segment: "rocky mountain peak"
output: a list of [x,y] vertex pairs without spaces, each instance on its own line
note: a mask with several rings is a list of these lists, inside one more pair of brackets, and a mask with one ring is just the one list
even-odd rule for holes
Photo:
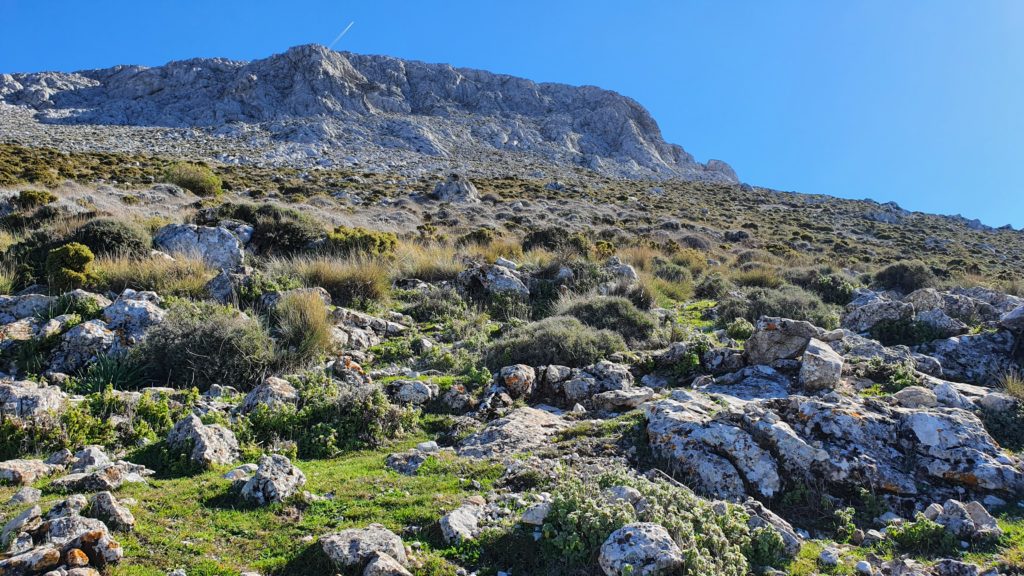
[[71,73],[36,73],[0,75],[0,101],[31,109],[39,123],[69,125],[105,125],[202,129],[221,134],[262,132],[277,143],[314,145],[351,156],[369,151],[391,150],[438,158],[481,158],[510,152],[526,162],[540,161],[565,166],[584,166],[603,173],[630,176],[660,176],[719,181],[736,181],[735,173],[721,160],[701,164],[679,146],[665,142],[656,121],[637,101],[598,87],[544,83],[483,71],[381,56],[337,52],[318,45],[302,45],[264,59],[246,62],[217,58],[182,60],[155,67],[125,66]]

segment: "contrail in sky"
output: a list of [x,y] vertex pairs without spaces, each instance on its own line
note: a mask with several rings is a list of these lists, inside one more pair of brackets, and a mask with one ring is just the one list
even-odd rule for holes
[[341,32],[331,43],[328,47],[329,49],[333,49],[333,47],[351,28],[355,22],[351,21]]

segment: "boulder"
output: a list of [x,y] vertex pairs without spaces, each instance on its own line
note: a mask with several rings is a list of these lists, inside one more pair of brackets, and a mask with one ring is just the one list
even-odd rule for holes
[[536,381],[536,373],[532,367],[521,364],[509,366],[501,368],[496,378],[497,382],[502,385],[512,398],[516,398],[529,397]]
[[169,433],[166,440],[169,447],[178,450],[190,450],[189,457],[194,464],[205,468],[209,468],[215,465],[222,465],[229,464],[237,459],[239,454],[239,446],[234,434],[226,428],[220,425],[204,425],[196,414],[190,414],[176,424]]
[[272,376],[267,378],[248,393],[237,410],[243,414],[248,414],[261,406],[274,407],[289,404],[295,404],[298,400],[298,392],[287,380]]
[[431,197],[436,200],[444,202],[463,203],[480,203],[480,198],[479,193],[476,188],[468,178],[458,173],[451,173],[444,181],[437,184],[431,193]]
[[954,499],[949,499],[944,504],[941,511],[935,519],[936,523],[943,525],[947,531],[960,539],[971,541],[994,540],[1002,536],[1002,531],[995,520],[979,502],[973,501],[965,503]]
[[594,395],[591,400],[592,404],[595,409],[611,412],[630,410],[636,408],[653,397],[655,392],[650,388],[646,387],[638,387],[625,390],[612,390]]
[[362,529],[349,529],[320,537],[319,541],[322,551],[338,570],[356,571],[368,564],[377,554],[386,554],[404,566],[408,562],[401,538],[380,524],[372,524]]
[[513,296],[523,298],[529,297],[530,291],[517,272],[505,267],[493,265],[485,265],[466,270],[460,273],[457,278],[458,283],[471,293],[494,296]]
[[854,309],[842,319],[842,326],[857,333],[864,333],[868,332],[877,325],[883,322],[891,322],[903,320],[909,320],[914,317],[915,311],[913,304],[899,301],[879,300]]
[[103,320],[107,323],[107,328],[114,331],[120,335],[126,344],[135,344],[141,340],[147,329],[163,321],[166,312],[158,306],[160,299],[154,292],[137,292],[127,288],[114,302],[103,310]]
[[474,539],[480,531],[479,522],[484,511],[481,505],[470,503],[465,503],[454,510],[442,516],[439,521],[442,535],[446,543],[452,544]]
[[681,550],[664,527],[651,523],[634,523],[626,525],[612,533],[600,547],[599,564],[606,576],[655,576],[673,573],[683,566],[683,558]]
[[102,357],[107,355],[112,349],[117,341],[117,335],[107,327],[106,323],[101,320],[96,319],[84,322],[66,332],[61,338],[49,361],[49,368],[50,372],[73,373]]
[[794,359],[799,357],[803,354],[812,338],[816,338],[818,334],[818,329],[808,322],[774,317],[764,317],[758,320],[754,332],[744,345],[748,363],[752,365],[763,364],[770,364],[776,360],[783,359]]
[[283,501],[294,494],[305,485],[306,479],[302,471],[292,465],[288,458],[282,455],[276,454],[262,456],[254,476],[247,481],[240,492],[243,499],[258,506]]
[[386,389],[391,399],[396,403],[406,405],[422,405],[431,401],[437,397],[439,393],[439,387],[435,384],[431,382],[420,380],[395,380],[387,384]]
[[569,427],[569,423],[563,418],[549,412],[529,407],[524,407],[515,410],[506,416],[491,422],[482,430],[467,437],[458,444],[457,451],[459,455],[476,458],[486,458],[525,452],[544,446],[553,435]]
[[56,302],[56,298],[41,294],[23,294],[25,295],[12,296],[0,295],[0,325],[8,324],[19,320],[37,316],[49,310],[52,305]]
[[17,459],[0,462],[0,482],[8,484],[23,485],[28,485],[33,483],[38,479],[54,473],[60,467],[50,465],[40,460]]
[[822,341],[811,338],[801,358],[801,366],[799,374],[800,383],[806,391],[811,392],[834,389],[840,381],[844,361],[842,357]]
[[87,516],[101,520],[112,530],[122,532],[128,532],[134,529],[136,519],[128,508],[120,504],[116,498],[107,490],[93,495],[89,502],[89,506],[86,512]]
[[38,547],[23,553],[0,560],[0,573],[5,575],[42,574],[60,565],[62,556],[60,551],[52,546],[47,545]]
[[999,320],[999,325],[1005,329],[1018,334],[1024,334],[1024,306],[1019,306],[1001,316]]
[[170,224],[158,230],[153,239],[153,244],[156,249],[172,254],[201,257],[211,268],[231,270],[240,265],[244,256],[243,246],[239,238],[226,228],[201,226],[193,224]]
[[59,413],[64,407],[66,396],[57,386],[48,386],[29,381],[0,382],[0,416],[31,419],[42,415],[47,412]]
[[377,552],[373,558],[367,565],[361,576],[412,576],[412,574],[395,559],[386,553],[381,552]]

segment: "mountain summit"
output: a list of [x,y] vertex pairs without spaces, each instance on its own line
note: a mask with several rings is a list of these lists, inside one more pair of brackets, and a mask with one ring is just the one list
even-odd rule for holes
[[380,152],[400,152],[422,157],[486,162],[489,157],[511,153],[521,162],[587,167],[602,173],[623,176],[657,176],[729,182],[737,179],[731,168],[722,161],[698,162],[680,146],[665,142],[653,117],[633,99],[597,87],[544,83],[482,71],[394,58],[338,52],[318,45],[303,45],[265,59],[245,62],[216,58],[178,61],[155,67],[126,66],[66,73],[0,74],[0,102],[30,109],[37,121],[45,124],[126,126],[199,129],[222,136],[252,138],[254,134],[267,136],[272,143],[312,145],[318,154],[387,157]]

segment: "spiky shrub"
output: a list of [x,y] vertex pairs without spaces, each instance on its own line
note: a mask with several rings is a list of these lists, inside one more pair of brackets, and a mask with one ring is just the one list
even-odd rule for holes
[[133,258],[140,258],[149,254],[151,239],[146,230],[141,227],[128,222],[111,218],[99,218],[90,221],[79,228],[72,236],[72,240],[88,246],[96,256],[123,256]]
[[198,196],[206,197],[217,196],[223,192],[221,179],[208,167],[203,165],[184,162],[180,162],[172,165],[165,171],[164,180],[190,191]]
[[82,287],[93,278],[91,267],[94,260],[94,256],[91,250],[83,244],[72,242],[50,251],[47,256],[46,263],[46,271],[48,283],[51,290],[62,292]]
[[369,230],[364,228],[339,226],[332,232],[328,234],[327,241],[328,248],[332,253],[344,256],[354,255],[376,257],[393,257],[397,243],[397,236],[393,233]]
[[629,300],[622,297],[592,296],[576,299],[570,299],[560,303],[556,310],[557,315],[574,317],[592,328],[612,330],[619,333],[630,345],[637,345],[648,342],[654,337],[658,327],[654,319],[640,310]]
[[283,295],[273,310],[278,365],[288,368],[302,366],[327,352],[331,344],[331,327],[327,307],[318,293],[313,290],[296,290]]
[[43,206],[57,201],[57,196],[50,192],[43,190],[29,189],[20,191],[14,202],[21,210],[29,210]]
[[149,330],[138,348],[139,356],[144,363],[146,376],[152,384],[179,388],[196,387],[203,391],[213,384],[229,385],[245,391],[263,378],[274,360],[273,342],[260,322],[232,308],[205,303],[180,301],[172,304],[164,321]]
[[510,364],[519,363],[535,366],[552,364],[579,367],[590,365],[616,352],[624,351],[627,347],[621,336],[609,330],[601,330],[589,327],[575,318],[563,316],[553,316],[514,329],[488,346],[485,352],[485,365],[493,370]]
[[[748,573],[751,566],[780,566],[784,561],[781,538],[777,532],[771,528],[752,531],[747,526],[747,515],[737,506],[724,504],[721,513],[715,511],[711,503],[698,497],[689,489],[660,480],[651,480],[621,471],[614,471],[594,480],[584,480],[568,475],[553,489],[551,509],[542,528],[544,549],[551,560],[564,566],[566,570],[585,569],[594,564],[600,547],[611,532],[631,522],[653,522],[666,528],[683,552],[684,565],[678,572],[682,574],[712,574],[730,576],[742,576]],[[636,510],[625,501],[610,499],[604,490],[613,486],[627,486],[639,490],[646,505]]]
[[730,296],[722,300],[718,308],[720,319],[741,318],[754,322],[762,316],[775,316],[799,320],[805,320],[823,328],[833,329],[839,326],[839,316],[837,310],[823,303],[817,295],[795,286],[788,285],[778,289],[755,288],[746,290],[743,295]]
[[286,256],[304,252],[325,236],[324,226],[316,220],[293,209],[270,204],[226,203],[216,208],[214,215],[216,219],[234,219],[244,221],[254,227],[252,238],[248,246],[255,252],[260,254]]
[[887,530],[887,542],[898,551],[904,553],[945,555],[957,552],[957,540],[944,526],[927,518],[919,512],[913,521],[890,525]]
[[704,275],[694,288],[695,295],[700,298],[712,300],[717,300],[723,298],[732,288],[732,284],[717,273],[709,273]]
[[909,293],[922,288],[933,287],[938,283],[935,275],[927,265],[919,261],[901,261],[888,265],[874,274],[874,281],[880,288],[898,290],[904,293]]

